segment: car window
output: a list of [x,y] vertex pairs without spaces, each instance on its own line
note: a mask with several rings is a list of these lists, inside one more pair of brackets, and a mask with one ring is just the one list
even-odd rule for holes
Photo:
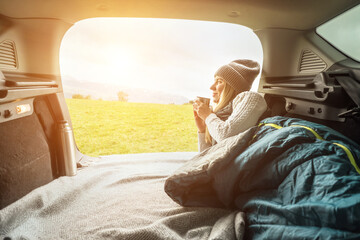
[[[253,59],[262,65],[262,48],[259,40],[252,30],[243,26],[225,23],[183,20],[119,18],[97,18],[79,21],[66,33],[61,43],[60,56],[60,67],[64,92],[72,119],[76,141],[80,151],[90,156],[106,155],[123,153],[197,151],[197,132],[193,117],[191,101],[198,96],[211,98],[212,94],[210,87],[214,80],[214,73],[221,66],[233,60],[243,58]],[[257,90],[260,74],[253,85],[253,91]]]
[[344,13],[325,23],[320,26],[316,29],[317,33],[321,36],[331,44],[342,52],[346,55],[355,60],[360,62],[360,50],[359,46],[360,40],[360,4]]

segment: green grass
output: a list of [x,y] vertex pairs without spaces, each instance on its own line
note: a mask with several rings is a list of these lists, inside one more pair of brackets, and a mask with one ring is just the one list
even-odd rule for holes
[[192,109],[192,105],[174,105],[139,103],[131,103],[115,101],[106,101],[82,99],[66,99],[69,108],[76,142],[81,152],[90,156],[151,152],[166,152],[197,151],[197,132],[193,117]]

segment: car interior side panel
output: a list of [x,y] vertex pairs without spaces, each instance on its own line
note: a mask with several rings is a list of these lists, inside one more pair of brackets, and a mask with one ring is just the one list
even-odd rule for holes
[[[62,91],[58,62],[51,60],[59,58],[59,49],[52,46],[60,46],[62,36],[71,24],[56,19],[10,18],[0,15],[0,65],[1,69],[0,74],[0,167],[0,208],[3,208],[36,188],[48,183],[62,174],[61,153],[59,148],[56,123],[60,120],[67,120],[71,123],[70,118],[66,104],[60,102],[65,100],[56,94]],[[17,108],[23,105],[28,107],[31,115],[18,113]]]
[[341,117],[342,114],[356,107],[356,103],[350,98],[344,87],[340,85],[339,80],[344,77],[355,84],[359,85],[360,81],[359,76],[360,64],[350,59],[332,47],[319,36],[308,31],[297,31],[285,29],[264,29],[256,32],[264,47],[264,61],[263,72],[258,91],[265,94],[265,98],[272,110],[272,116],[277,115],[295,117],[323,124],[332,128],[342,133],[350,138],[355,142],[360,143],[360,138],[359,119],[356,117]]
[[34,112],[32,115],[14,120],[0,123],[0,134],[1,138],[0,143],[0,190],[1,194],[0,203],[0,209],[22,197],[34,189],[48,183],[54,179],[50,147],[45,133],[37,115]]

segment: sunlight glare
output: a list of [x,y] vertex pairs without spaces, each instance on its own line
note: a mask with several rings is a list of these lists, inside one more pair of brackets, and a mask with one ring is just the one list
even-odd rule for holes
[[[62,42],[60,52],[60,66],[65,96],[69,97],[75,93],[89,95],[96,99],[116,100],[118,91],[129,92],[129,102],[137,102],[141,101],[159,103],[172,103],[181,104],[193,99],[197,96],[212,97],[209,88],[213,81],[213,74],[219,67],[236,59],[252,59],[262,64],[262,50],[260,41],[251,29],[240,25],[226,23],[186,20],[164,19],[116,18],[95,18],[77,22],[65,35]],[[256,91],[260,74],[254,84],[252,90]]]

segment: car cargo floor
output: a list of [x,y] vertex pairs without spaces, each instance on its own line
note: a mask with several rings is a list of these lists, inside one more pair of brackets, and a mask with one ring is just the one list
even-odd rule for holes
[[0,211],[0,236],[15,239],[154,239],[214,239],[220,237],[224,239],[236,239],[242,237],[244,226],[244,214],[224,209],[183,207],[172,201],[163,190],[166,177],[197,153],[150,153],[145,154],[114,155],[101,157],[99,161],[83,160],[85,167],[81,168],[75,177],[61,177],[44,186],[36,189],[24,197]]

